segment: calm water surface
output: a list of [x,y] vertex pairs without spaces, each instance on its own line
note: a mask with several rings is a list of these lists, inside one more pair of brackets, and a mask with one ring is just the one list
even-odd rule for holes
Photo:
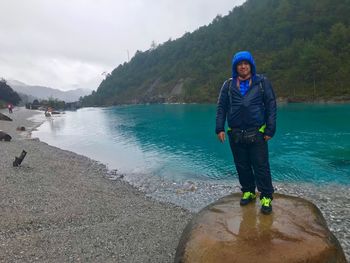
[[[38,131],[33,132],[33,136],[52,145],[81,154],[102,162],[124,174],[140,173],[154,175],[173,180],[199,180],[203,181],[236,180],[236,175],[228,142],[223,144],[219,143],[214,133],[216,105],[133,105],[104,108],[85,108],[56,117],[50,119],[39,127]],[[332,183],[350,185],[350,104],[336,105],[290,104],[278,107],[278,119],[276,136],[269,142],[271,167],[274,181],[289,182],[308,182],[313,184]]]

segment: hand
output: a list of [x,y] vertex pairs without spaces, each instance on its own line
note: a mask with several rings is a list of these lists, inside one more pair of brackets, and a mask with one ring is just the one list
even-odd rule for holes
[[264,140],[267,141],[271,139],[271,137],[267,135],[264,135]]
[[223,132],[218,133],[217,136],[221,143],[223,143],[225,140],[225,132],[221,131]]

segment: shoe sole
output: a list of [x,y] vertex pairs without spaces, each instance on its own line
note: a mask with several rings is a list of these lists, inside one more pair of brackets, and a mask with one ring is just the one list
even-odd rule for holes
[[272,209],[271,211],[266,211],[261,209],[261,213],[265,215],[268,215],[272,213]]
[[243,205],[240,201],[240,205],[243,206],[248,205],[250,203],[257,200],[255,199],[257,198],[254,198],[250,199],[247,203],[243,203]]

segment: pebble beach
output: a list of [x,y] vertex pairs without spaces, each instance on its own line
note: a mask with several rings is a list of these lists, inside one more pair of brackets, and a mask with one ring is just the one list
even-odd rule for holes
[[[239,191],[239,183],[226,182],[211,183],[203,182],[185,182],[181,184],[140,174],[127,177],[110,170],[104,165],[81,155],[53,147],[32,137],[30,132],[45,120],[43,112],[26,110],[22,108],[17,108],[9,116],[15,121],[11,122],[0,121],[0,129],[13,136],[12,142],[0,142],[0,184],[0,207],[1,211],[0,230],[0,262],[7,262],[134,262],[173,262],[175,251],[182,232],[194,213],[223,196]],[[347,185],[336,185],[318,186],[311,184],[285,183],[275,182],[276,192],[305,198],[318,206],[325,218],[330,229],[340,242],[349,262],[350,256],[350,197],[345,195],[350,189]],[[19,156],[22,150],[26,150],[28,154],[20,167],[11,167],[15,156]],[[15,129],[23,125],[27,131],[21,132]],[[1,113],[9,114],[3,109]]]
[[[4,110],[0,110],[14,121],[0,121],[0,129],[12,136],[11,142],[0,142],[0,262],[173,262],[175,251],[183,229],[192,217],[192,213],[173,204],[156,201],[120,179],[112,180],[108,178],[108,170],[105,165],[80,155],[50,146],[30,137],[30,131],[39,125],[44,121],[44,112],[15,108],[13,114],[9,114]],[[12,167],[15,156],[19,156],[23,149],[28,153],[20,167]],[[15,129],[22,126],[27,129],[23,133]],[[39,116],[35,121],[27,119],[35,115]]]

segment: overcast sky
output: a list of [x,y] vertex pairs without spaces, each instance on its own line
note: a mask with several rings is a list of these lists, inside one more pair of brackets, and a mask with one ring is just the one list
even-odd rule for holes
[[103,78],[102,72],[110,72],[120,64],[128,60],[128,51],[131,59],[137,50],[143,51],[149,49],[153,40],[159,44],[171,39],[175,39],[187,32],[192,32],[200,26],[209,24],[218,14],[225,15],[235,6],[243,4],[244,0],[100,0],[72,0],[68,1],[58,0],[0,0],[0,77],[7,79],[14,79],[30,85],[40,85],[65,90],[80,88],[96,89]]

